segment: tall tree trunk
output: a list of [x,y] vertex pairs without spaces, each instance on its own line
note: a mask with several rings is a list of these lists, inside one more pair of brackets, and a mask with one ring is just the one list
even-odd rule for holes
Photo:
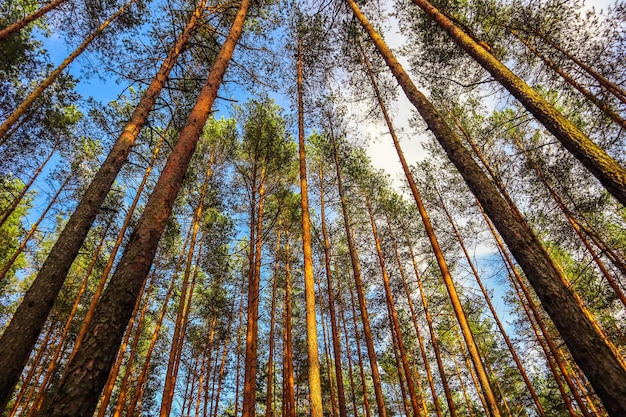
[[453,232],[461,248],[467,262],[485,299],[486,303],[502,336],[515,363],[534,402],[540,416],[545,416],[545,412],[540,402],[537,394],[516,352],[516,351],[501,322],[494,307],[489,294],[483,284],[479,274],[470,256],[463,240],[450,213],[447,208],[444,199],[436,185],[434,185],[435,190],[440,200],[440,204],[453,230]]
[[305,295],[306,326],[308,363],[309,389],[310,401],[310,417],[323,417],[323,407],[322,402],[318,342],[315,303],[315,283],[313,269],[309,206],[308,205],[308,188],[306,174],[306,158],[304,122],[303,87],[302,39],[298,36],[297,55],[297,85],[298,107],[298,130],[301,203],[301,212]]
[[53,408],[50,413],[51,417],[90,415],[96,407],[98,396],[105,382],[141,287],[153,260],[158,244],[194,151],[203,129],[242,30],[250,0],[242,0],[227,37],[216,59],[205,83],[158,181],[107,289],[103,295],[81,348],[68,366],[67,378],[58,386]]
[[366,417],[371,417],[370,405],[369,401],[365,370],[361,346],[361,336],[358,329],[356,305],[354,297],[354,292],[351,286],[348,284],[348,289],[350,296],[350,304],[352,315],[352,319],[354,331],[354,336],[356,344],[356,349],[360,375],[361,388],[363,395],[363,407],[365,410]]
[[478,43],[465,33],[448,18],[426,0],[412,0],[419,7],[441,27],[460,46],[512,94],[549,131],[596,177],[617,200],[626,206],[626,170],[616,161],[592,141],[572,123],[535,91]]
[[503,237],[537,293],[545,309],[553,320],[575,359],[602,400],[610,416],[626,415],[626,366],[615,348],[610,341],[605,339],[591,319],[579,305],[573,293],[565,285],[561,275],[538,239],[525,223],[511,213],[508,205],[463,146],[459,138],[445,122],[433,106],[415,86],[387,46],[352,0],[346,0],[368,33],[409,99],[420,113],[433,133],[463,177],[469,187],[483,206]]
[[384,285],[387,304],[391,315],[390,320],[394,329],[402,363],[403,370],[405,375],[413,413],[416,417],[421,416],[420,406],[419,405],[411,370],[408,362],[407,353],[405,348],[403,339],[392,293],[386,266],[379,237],[369,196],[366,193],[365,198],[371,225]]
[[11,35],[18,32],[22,29],[28,24],[38,19],[50,11],[56,8],[67,0],[54,0],[49,3],[41,7],[35,11],[4,28],[0,32],[0,40],[4,40],[8,39]]
[[[389,130],[402,165],[405,176],[408,182],[423,223],[440,270],[447,291],[465,340],[483,391],[489,407],[488,412],[494,417],[499,417],[500,415],[498,404],[492,389],[480,355],[478,350],[466,316],[447,265],[428,215],[424,206],[422,199],[402,151],[394,128],[388,115],[379,93],[368,62],[365,61],[368,66],[368,73],[370,76]],[[367,56],[363,53],[364,61]]]
[[331,123],[329,119],[330,127],[330,135],[334,151],[335,164],[337,175],[337,183],[342,211],[343,219],[354,277],[359,303],[360,312],[371,369],[374,388],[379,417],[386,417],[386,411],[380,376],[377,361],[366,303],[365,295],[356,245],[353,238],[350,223],[341,177],[341,171],[337,147]]
[[7,118],[0,126],[0,145],[3,145],[9,137],[7,133],[31,107],[35,102],[43,93],[57,78],[78,56],[82,54],[91,43],[95,39],[114,21],[126,11],[136,0],[131,0],[125,4],[106,20],[79,45],[56,69],[51,72]]
[[273,373],[274,361],[274,343],[275,321],[276,299],[276,295],[278,279],[278,272],[280,260],[281,228],[281,220],[279,219],[276,241],[275,251],[276,255],[273,276],[270,316],[269,340],[268,341],[269,346],[268,353],[266,401],[266,410],[265,417],[272,417],[273,411],[272,407],[274,394],[272,390],[274,377]]
[[39,333],[62,286],[73,261],[76,257],[89,230],[99,211],[114,180],[127,158],[134,143],[165,83],[179,55],[191,37],[191,31],[197,24],[201,15],[205,0],[201,0],[185,29],[172,47],[157,74],[145,92],[126,125],[68,221],[8,326],[0,339],[0,412],[4,409],[9,396],[30,353]]
[[404,236],[409,250],[410,256],[422,303],[428,328],[432,346],[443,387],[449,412],[452,417],[456,417],[456,406],[455,406],[447,376],[445,370],[437,336],[436,336],[431,313],[428,304],[428,300],[424,291],[412,243],[409,238],[406,227],[404,230]]
[[[345,337],[346,356],[347,360],[351,399],[353,408],[353,416],[358,417],[358,411],[356,402],[355,381],[353,373],[352,354],[351,354],[349,333],[347,326],[347,321],[344,314],[344,302],[343,302],[340,282],[338,279],[337,284],[339,318],[343,326]],[[369,417],[369,407],[366,411],[367,417]]]
[[285,382],[285,392],[283,399],[285,411],[284,417],[296,417],[296,407],[294,381],[293,356],[292,330],[291,319],[292,312],[291,303],[291,273],[290,260],[291,256],[290,249],[290,239],[288,230],[286,230],[286,239],[285,254],[286,258],[285,269],[285,283],[284,318],[285,336],[283,349],[284,353],[285,363],[283,373],[283,378]]
[[[211,177],[215,155],[215,150],[212,150],[201,191],[198,204],[193,217],[193,227],[190,239],[190,247],[188,253],[176,320],[165,380],[160,410],[160,416],[165,417],[169,416],[173,400],[179,361],[182,353],[182,347],[185,336],[185,329],[187,324],[197,273],[198,263],[202,252],[199,248],[195,265],[193,265],[193,260],[195,253],[195,247],[201,222],[207,188]],[[194,271],[191,285],[189,285],[189,281],[192,271],[192,267]]]
[[258,337],[258,328],[260,293],[260,272],[261,262],[264,202],[265,196],[265,164],[260,170],[258,189],[258,204],[255,204],[256,196],[255,188],[253,187],[250,230],[251,234],[250,239],[249,259],[250,263],[249,270],[246,342],[244,382],[242,417],[255,417],[256,409],[256,388]]
[[[388,217],[386,217],[389,234],[391,239],[395,257],[402,282],[406,298],[408,304],[421,353],[423,364],[425,369],[431,392],[436,414],[438,417],[442,417],[443,415],[439,402],[427,354],[418,324],[417,315],[415,311],[410,291],[408,286],[407,281],[394,234]],[[425,410],[425,415],[429,415],[428,414]]]
[[347,417],[346,403],[345,399],[342,362],[341,357],[341,340],[337,322],[332,281],[330,242],[326,225],[325,216],[324,180],[322,166],[320,162],[319,171],[320,216],[323,242],[325,266],[325,270],[327,281],[327,289],[332,338],[333,348],[333,354],[335,366],[335,373],[337,385],[339,417]]

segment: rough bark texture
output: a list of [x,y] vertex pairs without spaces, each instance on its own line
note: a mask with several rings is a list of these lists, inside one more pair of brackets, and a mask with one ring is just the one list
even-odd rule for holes
[[232,26],[206,81],[160,177],[114,274],[99,304],[93,321],[81,347],[73,360],[67,367],[67,377],[59,384],[49,416],[54,417],[69,416],[91,416],[97,404],[99,395],[105,383],[126,326],[140,290],[155,255],[157,246],[171,211],[175,199],[203,128],[205,124],[240,35],[247,12],[249,0],[243,0],[233,22]]
[[3,410],[53,305],[70,268],[118,173],[129,155],[131,148],[156,101],[178,56],[190,38],[191,29],[197,24],[200,14],[195,14],[184,31],[173,46],[156,76],[146,91],[100,169],[82,198],[56,242],[34,281],[0,340],[0,408],[0,412]]
[[347,0],[358,18],[381,54],[410,101],[416,108],[451,160],[460,172],[468,186],[480,202],[509,247],[539,297],[546,312],[550,315],[577,363],[583,371],[601,399],[610,415],[618,417],[626,415],[626,368],[612,344],[601,336],[592,322],[583,312],[570,289],[565,286],[559,272],[540,242],[529,227],[520,219],[513,215],[507,203],[472,158],[468,150],[463,147],[460,139],[446,123],[434,107],[415,86],[387,46],[351,0]]
[[413,0],[413,2],[423,10],[444,30],[449,34],[452,39],[470,55],[517,99],[522,103],[524,107],[556,137],[566,149],[572,153],[606,188],[616,199],[626,206],[626,170],[591,140],[540,95],[512,72],[503,64],[469,36],[426,0]]

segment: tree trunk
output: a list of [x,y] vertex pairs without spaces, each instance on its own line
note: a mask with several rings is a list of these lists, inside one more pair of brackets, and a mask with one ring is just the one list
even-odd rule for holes
[[334,156],[337,175],[337,184],[339,192],[344,224],[357,293],[365,338],[371,369],[379,417],[386,417],[386,412],[379,370],[378,369],[377,360],[367,309],[366,302],[359,261],[357,252],[357,248],[352,235],[347,208],[347,203],[344,194],[338,152],[334,135],[330,125],[330,135],[334,151]]
[[626,206],[626,170],[616,161],[592,141],[572,123],[550,104],[539,94],[518,77],[496,58],[464,32],[426,0],[412,0],[418,6],[427,14],[460,46],[512,94],[550,132],[596,177],[617,200]]
[[198,23],[205,0],[202,0],[188,24],[171,49],[156,76],[146,90],[128,122],[64,228],[30,288],[5,331],[0,340],[0,384],[0,412],[4,409],[9,396],[41,330],[71,266],[81,247],[84,240],[104,201],[109,190],[126,159],[136,139],[164,85],[179,55],[190,39],[191,31]]
[[325,269],[327,281],[327,289],[333,348],[333,354],[335,365],[335,373],[337,385],[339,414],[340,417],[347,417],[346,403],[343,382],[343,373],[341,355],[341,340],[337,323],[333,290],[331,265],[330,244],[325,218],[325,205],[322,166],[320,162],[319,171],[320,214],[324,251]]
[[68,367],[68,376],[58,387],[50,417],[90,415],[96,407],[98,396],[105,382],[141,287],[152,262],[161,236],[194,151],[203,129],[242,30],[250,0],[243,0],[234,19],[230,32],[218,54],[208,77],[167,162],[115,272],[99,304],[82,346]]
[[[391,135],[409,185],[422,220],[429,240],[439,267],[445,286],[464,337],[477,374],[489,407],[488,412],[494,417],[500,417],[500,411],[494,394],[490,385],[489,379],[485,370],[466,316],[459,298],[456,289],[433,228],[423,203],[421,197],[402,151],[396,134],[390,119],[385,110],[383,110],[388,128]],[[376,92],[377,87],[370,69],[369,73]],[[379,93],[377,95],[381,108],[385,109]],[[362,57],[366,58],[364,52]]]
[[298,107],[298,129],[301,207],[304,276],[307,346],[310,405],[310,417],[323,417],[318,342],[315,305],[315,285],[313,269],[309,206],[308,205],[308,188],[306,176],[306,157],[304,123],[303,86],[302,40],[298,36],[297,55],[297,85]]
[[505,240],[536,291],[545,309],[552,318],[575,359],[602,400],[609,414],[613,416],[626,415],[626,367],[612,343],[604,338],[592,321],[580,307],[573,293],[565,285],[561,275],[538,239],[525,223],[512,214],[508,205],[462,145],[460,140],[422,93],[417,89],[384,42],[358,9],[353,0],[347,0],[355,14],[367,31],[409,99],[420,113],[427,124],[484,208]]
[[515,363],[534,402],[540,416],[545,416],[545,413],[534,388],[517,354],[515,349],[502,324],[493,305],[489,294],[484,286],[477,270],[473,263],[462,238],[450,213],[447,208],[443,197],[436,186],[434,187],[440,201],[441,206],[453,230],[453,232],[461,248],[467,262],[485,299],[486,303],[502,336]]
[[276,301],[276,295],[278,279],[278,273],[280,257],[281,229],[280,218],[279,220],[275,251],[276,255],[273,276],[272,292],[270,314],[269,340],[267,377],[266,400],[266,410],[265,417],[272,417],[273,411],[272,407],[274,394],[272,390],[273,386],[274,346],[275,319]]
[[283,378],[285,382],[285,392],[283,399],[285,412],[284,417],[296,417],[296,408],[294,382],[293,353],[291,315],[291,294],[290,239],[288,230],[286,230],[286,241],[285,252],[286,250],[285,277],[284,326],[285,328],[284,351],[285,363],[283,373]]
[[411,258],[412,264],[420,295],[425,315],[431,341],[438,369],[444,390],[448,407],[451,417],[456,417],[456,407],[453,399],[451,390],[449,385],[442,358],[438,340],[435,333],[432,317],[428,305],[428,300],[424,291],[412,244],[408,236],[407,229],[403,228],[405,237]]
[[[255,417],[256,401],[256,388],[258,337],[258,328],[260,293],[260,272],[261,262],[264,202],[265,194],[265,165],[261,169],[258,190],[258,203],[255,216],[255,205],[256,193],[253,187],[250,229],[251,233],[250,240],[249,259],[250,263],[249,270],[247,320],[246,343],[243,400],[242,411],[242,417]],[[253,182],[257,180],[254,176]]]
[[29,180],[24,186],[20,192],[2,212],[0,216],[0,229],[11,215],[21,202],[23,198],[29,190],[44,168],[56,152],[57,144],[55,144],[53,148],[50,152],[46,158],[38,167],[33,175]]
[[[418,324],[417,316],[414,307],[404,270],[399,254],[397,243],[388,217],[386,218],[387,222],[389,234],[393,246],[395,257],[398,267],[410,312],[411,314],[413,324],[417,337],[424,366],[428,380],[437,417],[442,417],[443,415],[438,399],[430,366],[421,334]],[[428,414],[425,410],[425,415],[429,415]]]
[[365,198],[371,225],[384,285],[387,304],[390,312],[390,320],[394,329],[402,363],[403,370],[405,375],[413,413],[417,417],[421,416],[420,408],[410,368],[397,314],[387,271],[385,264],[381,246],[370,200],[366,193]]
[[28,15],[22,18],[16,22],[11,24],[4,29],[0,30],[0,40],[4,40],[8,39],[11,35],[18,32],[22,29],[28,24],[38,19],[44,15],[48,12],[56,8],[67,0],[54,0],[49,3]]

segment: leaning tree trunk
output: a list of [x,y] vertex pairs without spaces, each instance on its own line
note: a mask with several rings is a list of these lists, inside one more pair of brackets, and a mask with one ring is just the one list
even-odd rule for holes
[[157,99],[179,55],[191,37],[191,31],[198,23],[205,0],[201,0],[189,22],[171,49],[156,76],[148,87],[123,130],[56,242],[0,340],[0,413],[4,408],[42,328],[72,264],[116,177],[127,158],[138,135]]
[[0,31],[0,40],[5,40],[14,33],[18,32],[30,23],[38,19],[50,11],[56,8],[67,0],[54,0],[49,3],[41,7],[37,10],[13,23],[8,26]]
[[605,150],[598,146],[540,95],[512,72],[506,66],[457,26],[448,18],[426,0],[412,0],[416,4],[444,30],[449,34],[451,38],[471,56],[515,97],[550,132],[560,141],[562,145],[578,159],[604,186],[617,199],[626,206],[626,170],[620,164],[607,154]]
[[99,304],[93,321],[81,347],[72,361],[67,367],[66,378],[59,384],[49,415],[53,417],[85,415],[91,415],[96,407],[99,394],[103,387],[141,287],[153,260],[157,247],[193,154],[230,61],[244,24],[250,0],[242,0],[230,30],[195,104],[149,200],[106,291]]
[[500,417],[500,411],[487,374],[462,305],[442,251],[419,192],[402,151],[394,128],[383,102],[364,51],[361,49],[362,54],[375,92],[389,131],[401,162],[405,175],[424,225],[427,236],[429,240],[438,265],[448,294],[457,319],[465,340],[488,405],[489,414],[495,417]]
[[531,229],[520,219],[511,213],[509,206],[463,146],[460,139],[446,123],[431,103],[416,87],[384,42],[352,0],[347,0],[356,16],[368,33],[407,96],[414,105],[463,177],[469,188],[476,196],[485,209],[517,260],[537,293],[545,309],[552,318],[573,356],[602,400],[609,414],[613,416],[626,416],[626,367],[623,360],[611,342],[603,337],[601,333],[579,305],[575,296],[565,284],[557,268]]

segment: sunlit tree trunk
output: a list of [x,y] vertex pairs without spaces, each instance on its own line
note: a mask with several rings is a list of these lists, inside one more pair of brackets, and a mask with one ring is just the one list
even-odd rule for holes
[[270,328],[269,328],[267,377],[266,400],[266,417],[272,417],[273,413],[273,400],[274,394],[272,390],[274,377],[273,373],[274,363],[274,339],[275,325],[276,295],[278,279],[278,271],[280,259],[281,233],[281,229],[280,218],[279,221],[276,240],[275,254],[276,253],[273,276],[272,292],[270,314]]
[[[127,394],[130,390],[130,377],[134,374],[136,366],[135,358],[137,354],[139,343],[142,339],[142,332],[144,329],[145,318],[152,292],[156,286],[154,282],[157,272],[155,268],[148,281],[142,290],[130,322],[127,329],[127,333],[123,341],[111,372],[105,385],[105,389],[110,385],[114,385],[121,368],[123,358],[131,336],[135,320],[137,321],[133,339],[126,364],[123,378],[119,386],[119,392],[113,417],[118,417],[122,415],[122,411],[126,403]],[[100,413],[106,410],[104,396],[100,401],[98,417],[100,417]],[[137,311],[141,303],[144,298],[141,311]],[[134,319],[139,312],[138,320]]]
[[9,38],[13,34],[18,32],[30,23],[38,19],[43,16],[50,11],[56,8],[67,0],[53,0],[28,15],[24,17],[4,28],[0,32],[0,40],[4,40]]
[[455,222],[447,208],[443,197],[435,184],[434,188],[440,200],[440,204],[453,230],[453,232],[461,248],[466,260],[483,295],[489,309],[514,361],[535,404],[539,415],[544,416],[545,413],[534,388],[517,354],[515,349],[502,324],[494,307],[489,294],[483,284],[479,274],[468,252],[462,237],[458,230]]
[[[445,286],[464,337],[484,394],[489,406],[488,410],[491,415],[495,417],[500,417],[500,412],[497,401],[493,392],[481,357],[479,353],[465,313],[457,293],[455,285],[453,281],[428,215],[426,211],[420,194],[418,190],[402,151],[394,128],[378,93],[379,101],[380,106],[383,110],[388,128],[391,135],[416,204],[421,217],[434,254],[440,269]],[[372,80],[375,91],[377,92],[377,88],[370,69],[368,72]]]
[[424,291],[412,243],[409,238],[405,227],[403,228],[405,236],[404,236],[410,253],[412,264],[420,295],[430,336],[431,342],[440,376],[444,390],[449,412],[452,417],[456,417],[456,408],[445,370],[438,340],[434,330],[432,317],[428,305],[428,300]]
[[292,325],[291,288],[291,268],[290,238],[288,230],[286,230],[285,257],[286,255],[285,268],[285,289],[284,312],[284,319],[285,335],[283,348],[285,361],[283,372],[283,377],[285,385],[285,392],[283,396],[284,417],[295,417],[296,413],[295,387],[293,363]]
[[336,141],[330,125],[330,135],[334,151],[335,164],[337,175],[337,186],[339,192],[344,224],[356,288],[364,333],[372,375],[375,394],[379,417],[386,417],[386,412],[382,387],[377,361],[366,303],[364,288],[362,280],[361,271],[356,245],[353,238],[347,208],[347,203],[345,198],[341,176],[341,171]]
[[297,84],[298,106],[298,132],[301,202],[301,212],[304,272],[305,296],[306,326],[307,342],[310,409],[310,417],[323,417],[323,407],[322,402],[317,329],[315,303],[315,285],[313,269],[309,206],[308,205],[308,188],[306,174],[306,157],[304,123],[303,88],[302,39],[298,36],[297,55]]
[[319,171],[320,217],[323,240],[324,258],[324,263],[327,282],[327,289],[333,348],[333,355],[335,367],[335,374],[337,385],[337,390],[339,414],[340,417],[347,417],[346,403],[345,399],[341,353],[341,339],[337,321],[332,280],[330,242],[326,225],[325,213],[324,179],[322,165],[320,162]]
[[370,200],[366,193],[365,198],[370,220],[373,235],[384,285],[387,304],[391,315],[390,320],[393,326],[400,354],[403,369],[406,380],[413,413],[414,416],[421,416],[421,412],[415,387],[403,339],[392,293],[386,266],[385,265],[384,258]]
[[[424,367],[428,380],[432,396],[436,414],[438,417],[442,417],[442,411],[439,402],[428,358],[421,333],[419,329],[417,317],[413,304],[411,293],[408,286],[403,265],[400,257],[395,237],[388,216],[387,219],[388,230],[392,243],[395,257],[398,267],[410,312],[414,328],[416,333]],[[425,410],[425,415],[429,415],[426,409]]]

